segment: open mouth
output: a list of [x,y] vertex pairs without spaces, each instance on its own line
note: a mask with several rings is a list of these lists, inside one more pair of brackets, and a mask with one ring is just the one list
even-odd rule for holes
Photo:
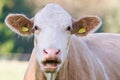
[[54,60],[46,60],[42,61],[42,65],[44,69],[45,72],[49,73],[53,73],[57,70],[58,66],[61,62],[61,60],[56,59]]

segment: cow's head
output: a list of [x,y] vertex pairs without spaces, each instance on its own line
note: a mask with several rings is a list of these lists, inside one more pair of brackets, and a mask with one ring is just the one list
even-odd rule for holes
[[94,30],[98,29],[101,24],[101,20],[96,16],[87,16],[83,17],[78,20],[75,21],[63,8],[56,4],[48,4],[48,5],[36,14],[33,18],[34,19],[28,19],[25,15],[21,14],[10,14],[7,16],[5,21],[8,27],[13,31],[17,33],[22,36],[28,36],[32,34],[34,34],[34,47],[35,51],[34,53],[36,54],[38,63],[39,63],[41,70],[46,73],[53,73],[58,72],[61,67],[66,59],[66,58],[68,54],[70,38],[72,34],[81,35],[79,36],[84,36],[91,32],[96,31]]

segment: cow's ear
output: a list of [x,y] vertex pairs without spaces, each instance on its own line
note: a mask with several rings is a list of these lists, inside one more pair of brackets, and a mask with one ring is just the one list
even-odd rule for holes
[[33,21],[27,18],[25,15],[21,14],[10,14],[6,17],[5,21],[6,25],[14,32],[22,36],[29,36],[30,35],[34,32],[32,28],[33,26]]
[[79,35],[84,36],[91,32],[95,32],[101,25],[102,23],[100,18],[96,16],[86,16],[88,17],[83,17],[76,21],[73,20],[73,26],[72,24],[73,28],[73,33]]

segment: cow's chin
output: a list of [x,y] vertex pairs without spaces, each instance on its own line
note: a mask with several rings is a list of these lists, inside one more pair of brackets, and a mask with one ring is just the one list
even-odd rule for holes
[[41,67],[43,71],[43,72],[48,73],[53,73],[57,72],[58,68],[59,70],[59,65],[61,64],[61,60],[56,59],[54,60],[45,60],[41,62]]

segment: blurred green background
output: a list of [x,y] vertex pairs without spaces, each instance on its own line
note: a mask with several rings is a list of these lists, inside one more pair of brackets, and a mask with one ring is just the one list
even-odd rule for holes
[[[18,13],[25,14],[27,17],[32,18],[35,14],[38,11],[42,8],[48,3],[57,3],[64,7],[73,17],[74,18],[76,19],[82,16],[87,15],[97,15],[102,18],[103,24],[99,30],[96,32],[104,32],[115,33],[119,33],[120,31],[120,4],[119,6],[120,0],[0,0],[0,80],[21,80],[22,76],[23,77],[25,69],[27,65],[27,62],[23,61],[24,60],[28,60],[30,55],[26,55],[26,53],[31,53],[33,46],[33,37],[29,38],[25,38],[18,35],[14,33],[5,25],[4,20],[6,16],[10,13]],[[13,60],[23,60],[21,61],[15,61]],[[8,60],[12,60],[12,61],[8,61]]]

